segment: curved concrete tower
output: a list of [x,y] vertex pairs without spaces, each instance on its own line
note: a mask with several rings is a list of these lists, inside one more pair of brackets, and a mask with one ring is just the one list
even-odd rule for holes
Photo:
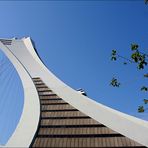
[[22,114],[19,122],[14,132],[5,146],[6,147],[75,147],[142,147],[148,146],[148,122],[144,121],[120,112],[103,105],[92,100],[86,96],[82,95],[68,86],[60,80],[45,67],[38,55],[32,43],[30,38],[24,38],[22,39],[0,39],[0,48],[10,60],[16,69],[21,79],[23,85],[24,91],[24,105]]

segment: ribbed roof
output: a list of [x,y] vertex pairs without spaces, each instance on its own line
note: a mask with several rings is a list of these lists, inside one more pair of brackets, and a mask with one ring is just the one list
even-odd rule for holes
[[113,147],[111,148],[118,147],[145,147],[143,146],[142,146],[136,142],[110,129],[104,125],[98,122],[86,115],[81,112],[66,102],[61,98],[60,98],[50,90],[40,78],[34,78],[34,83],[36,86],[39,95],[41,108],[40,122],[39,123],[38,129],[34,138],[32,142],[31,147],[68,147],[66,148],[75,147]]

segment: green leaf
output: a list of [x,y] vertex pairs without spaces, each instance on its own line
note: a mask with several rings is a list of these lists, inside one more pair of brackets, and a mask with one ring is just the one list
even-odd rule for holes
[[117,79],[113,77],[110,83],[110,85],[112,85],[114,87],[119,87],[120,85],[120,84]]
[[138,69],[144,69],[144,67],[142,63],[139,63],[138,65]]
[[134,61],[135,62],[137,63],[138,61],[138,56],[137,52],[136,52],[132,54],[131,57]]
[[122,63],[125,65],[127,65],[127,62]]
[[141,113],[145,111],[143,106],[139,106],[138,108],[138,112]]
[[116,57],[111,57],[111,59],[112,61],[116,61]]
[[114,61],[118,60],[117,59],[116,54],[116,50],[112,50],[111,56],[111,60]]
[[137,50],[139,46],[140,45],[133,43],[135,44],[131,44],[131,50]]
[[148,0],[145,0],[145,4],[148,4]]
[[116,55],[116,50],[112,50],[112,54],[115,55]]
[[148,91],[148,87],[143,86],[141,89],[141,91]]

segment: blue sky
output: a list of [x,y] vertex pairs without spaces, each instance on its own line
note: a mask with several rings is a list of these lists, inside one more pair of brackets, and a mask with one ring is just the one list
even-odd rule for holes
[[[75,89],[82,88],[86,91],[89,97],[101,103],[126,113],[137,116],[141,118],[148,119],[147,112],[142,115],[137,113],[137,107],[142,104],[142,99],[147,98],[147,94],[139,91],[142,84],[148,85],[148,82],[142,78],[142,74],[144,74],[147,70],[139,71],[132,65],[122,65],[123,61],[111,62],[110,59],[111,50],[116,49],[122,55],[129,56],[130,52],[130,44],[134,42],[139,44],[142,51],[148,53],[148,47],[147,43],[148,33],[147,29],[148,19],[148,5],[145,5],[143,0],[136,1],[132,1],[55,1],[57,2],[49,1],[31,1],[33,2],[25,1],[20,2],[18,1],[0,1],[0,17],[3,21],[0,24],[0,28],[1,38],[9,38],[16,37],[20,38],[30,36],[34,41],[39,54],[46,65],[53,73],[70,86]],[[15,121],[18,121],[21,111],[21,106],[23,103],[21,85],[19,78],[14,71],[15,75],[14,80],[20,90],[17,96],[21,98],[18,110],[11,108],[17,116],[11,116],[10,120],[15,118]],[[121,88],[112,88],[109,83],[113,76],[117,76],[120,80],[121,84]],[[5,143],[9,136],[10,136],[16,125],[12,125],[11,129],[7,129],[8,133],[5,137],[1,137],[2,132],[0,129],[0,143]],[[0,123],[0,128],[5,127],[4,123]],[[9,87],[10,91],[13,92],[14,87]],[[1,120],[5,117],[5,112],[0,116],[2,116]],[[0,89],[3,89],[1,84]]]

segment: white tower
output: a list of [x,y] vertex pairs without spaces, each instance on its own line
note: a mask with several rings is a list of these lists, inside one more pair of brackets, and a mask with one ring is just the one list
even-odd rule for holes
[[[103,105],[94,101],[86,96],[82,95],[68,86],[60,80],[45,67],[34,48],[30,38],[16,39],[0,39],[0,47],[2,50],[12,63],[17,71],[21,79],[23,85],[24,91],[24,105],[22,114],[20,120],[14,133],[5,146],[8,147],[23,147],[36,146],[32,144],[36,137],[41,121],[41,113],[42,107],[40,103],[39,98],[41,101],[39,90],[36,89],[38,83],[45,83],[44,86],[46,85],[46,89],[55,93],[57,98],[61,98],[64,102],[59,104],[67,104],[75,109],[63,109],[62,111],[78,111],[83,114],[83,121],[88,118],[91,118],[91,121],[96,124],[97,121],[97,126],[102,125],[106,127],[111,129],[116,132],[106,134],[102,133],[99,136],[99,133],[95,134],[86,134],[81,133],[77,134],[66,134],[62,135],[58,134],[55,135],[49,134],[45,136],[40,135],[38,138],[42,138],[46,139],[49,145],[48,138],[51,140],[55,138],[60,140],[63,138],[67,137],[66,141],[70,140],[67,138],[75,138],[73,143],[77,143],[76,138],[77,135],[79,139],[84,139],[84,142],[88,137],[97,141],[95,142],[89,142],[93,145],[95,143],[94,147],[99,147],[99,140],[104,138],[112,137],[111,139],[105,142],[104,147],[131,147],[136,147],[148,146],[148,122],[144,121],[120,112]],[[82,117],[71,116],[69,117],[46,117],[53,120],[56,119],[60,120],[73,119],[78,119]],[[130,144],[125,143],[122,140],[125,135],[127,137]],[[79,128],[82,126],[76,125],[71,126],[71,128]],[[46,109],[53,113],[60,110],[52,110]],[[64,144],[68,146],[68,142],[58,146],[62,148]],[[83,142],[83,147],[90,147],[87,143],[86,146]],[[64,128],[64,125],[60,127],[56,126],[56,128]],[[44,146],[48,146],[43,142],[42,142]],[[47,93],[47,98],[49,97],[49,93]],[[100,147],[103,147],[103,139],[102,144]],[[78,144],[79,148],[82,145]],[[70,127],[69,124],[65,126]],[[87,127],[84,123],[83,126],[84,129],[84,125]],[[120,134],[122,134],[121,138]],[[120,138],[118,139],[118,135]],[[94,126],[87,126],[90,127]],[[46,93],[43,94],[46,95]]]

